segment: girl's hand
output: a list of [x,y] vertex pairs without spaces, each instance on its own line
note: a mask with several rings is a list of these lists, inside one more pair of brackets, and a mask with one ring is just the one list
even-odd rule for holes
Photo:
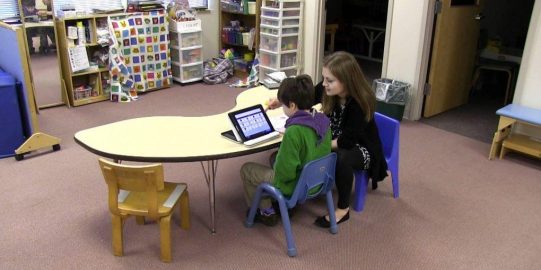
[[277,98],[271,98],[265,102],[265,110],[271,110],[279,108],[281,104]]

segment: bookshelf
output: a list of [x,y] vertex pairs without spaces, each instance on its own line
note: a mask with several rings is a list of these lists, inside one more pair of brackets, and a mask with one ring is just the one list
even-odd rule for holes
[[[260,9],[262,4],[262,0],[256,0],[252,1],[244,0],[220,0],[220,49],[228,49],[232,48],[236,53],[235,68],[235,74],[240,77],[244,77],[248,74],[247,69],[249,65],[244,59],[244,55],[247,53],[253,53],[254,56],[259,45],[260,19]],[[251,50],[249,47],[249,36],[248,31],[253,28],[255,31]],[[231,25],[231,21],[239,21],[242,27],[244,32],[241,32]]]
[[85,29],[85,44],[78,45],[84,47],[87,56],[90,60],[96,51],[107,50],[107,47],[103,47],[98,44],[97,37],[97,28],[102,25],[107,26],[107,15],[103,15],[96,15],[80,16],[60,19],[55,22],[58,33],[58,47],[62,74],[61,81],[64,92],[67,93],[69,102],[71,106],[77,106],[107,100],[109,99],[109,95],[110,87],[108,83],[109,77],[109,71],[106,65],[92,65],[88,68],[74,72],[71,65],[69,49],[76,46],[77,40],[74,45],[68,37],[68,27],[77,27],[77,23],[81,22]]

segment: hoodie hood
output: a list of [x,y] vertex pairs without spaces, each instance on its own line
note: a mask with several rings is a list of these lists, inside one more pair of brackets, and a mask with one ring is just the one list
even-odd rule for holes
[[303,110],[299,110],[286,120],[285,126],[286,128],[292,125],[300,125],[308,127],[313,129],[316,133],[318,137],[318,144],[324,138],[327,131],[330,125],[330,121],[328,117],[322,113],[317,112],[313,109],[310,113]]

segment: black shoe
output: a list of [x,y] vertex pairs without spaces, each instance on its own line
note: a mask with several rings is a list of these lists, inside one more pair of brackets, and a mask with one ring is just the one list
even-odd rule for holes
[[[329,221],[324,217],[326,216],[320,216],[315,220],[314,224],[320,227],[325,228],[330,228],[330,221]],[[350,216],[349,215],[349,210],[338,222],[337,220],[337,224],[339,224],[348,220]]]
[[[254,222],[259,223],[261,223],[267,226],[274,226],[278,223],[279,217],[280,216],[276,214],[264,215],[261,214],[259,209],[257,209],[256,212],[254,219]],[[248,217],[250,209],[248,209],[246,214]]]
[[[272,207],[273,207],[275,211],[278,216],[281,216],[281,212],[280,210],[279,203],[276,201],[272,201]],[[293,208],[288,209],[288,216],[291,218],[295,214],[297,207],[293,207]]]

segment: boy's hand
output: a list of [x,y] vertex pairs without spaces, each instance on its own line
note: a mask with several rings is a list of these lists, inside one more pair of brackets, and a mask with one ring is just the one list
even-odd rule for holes
[[271,98],[265,102],[265,110],[272,110],[280,107],[280,103],[278,99],[276,98]]

